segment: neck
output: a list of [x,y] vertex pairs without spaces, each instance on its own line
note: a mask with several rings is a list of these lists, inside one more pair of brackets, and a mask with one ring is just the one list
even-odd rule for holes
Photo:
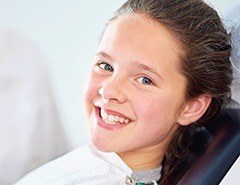
[[174,134],[179,127],[179,125],[178,124],[174,124],[172,128],[169,131],[164,137],[161,142],[153,146],[148,147],[140,149],[130,150],[132,151],[121,152],[117,153],[121,158],[133,171],[140,170],[149,170],[160,167],[162,164],[163,159],[168,145]]
[[140,170],[148,170],[156,168],[161,166],[165,151],[166,150],[161,147],[157,146],[153,146],[147,148],[124,152],[118,153],[118,154],[121,158],[133,171]]

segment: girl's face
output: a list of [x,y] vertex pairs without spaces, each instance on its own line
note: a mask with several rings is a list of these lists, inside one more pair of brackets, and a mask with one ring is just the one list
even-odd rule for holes
[[170,139],[169,135],[172,134],[180,115],[181,110],[185,102],[184,99],[186,84],[185,79],[178,70],[181,56],[183,53],[177,42],[166,28],[150,19],[139,15],[122,15],[108,25],[101,40],[99,48],[94,58],[94,63],[91,70],[85,97],[87,114],[89,119],[91,136],[92,143],[99,149],[103,151],[114,152],[118,153],[123,152],[141,150],[146,150],[150,147],[154,147],[158,150],[166,145],[167,141]]

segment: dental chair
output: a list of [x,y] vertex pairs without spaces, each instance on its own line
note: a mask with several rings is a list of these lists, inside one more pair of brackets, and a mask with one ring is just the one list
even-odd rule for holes
[[[233,101],[229,104],[231,108],[228,108],[222,116],[218,118],[215,122],[207,126],[202,128],[199,132],[194,143],[191,147],[189,152],[187,156],[182,163],[179,170],[178,177],[175,177],[175,182],[172,184],[183,185],[216,185],[220,183],[231,167],[237,159],[240,154],[240,106],[237,102]],[[240,176],[239,178],[239,185],[240,183]]]

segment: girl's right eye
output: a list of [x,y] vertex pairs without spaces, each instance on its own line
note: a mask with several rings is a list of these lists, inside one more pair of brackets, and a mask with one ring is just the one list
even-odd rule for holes
[[100,60],[97,64],[97,65],[100,69],[112,72],[113,70],[112,66],[105,62],[101,61]]

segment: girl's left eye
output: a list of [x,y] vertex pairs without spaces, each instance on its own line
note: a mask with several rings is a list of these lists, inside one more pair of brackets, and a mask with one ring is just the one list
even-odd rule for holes
[[111,71],[112,73],[113,69],[112,66],[105,62],[100,61],[100,62],[97,63],[97,66],[101,69],[108,71]]
[[154,84],[151,79],[148,78],[143,76],[143,77],[138,78],[137,80],[138,82],[143,84],[146,85],[154,85]]

